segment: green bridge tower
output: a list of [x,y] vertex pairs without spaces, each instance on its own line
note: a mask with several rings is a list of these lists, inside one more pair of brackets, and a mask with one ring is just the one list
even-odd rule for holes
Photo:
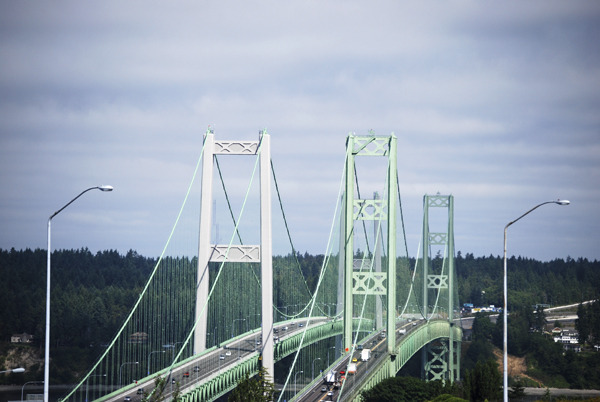
[[[461,339],[454,339],[452,328],[455,324],[455,316],[458,312],[458,302],[454,260],[454,242],[453,219],[454,199],[452,195],[424,195],[424,202],[422,252],[422,276],[423,280],[422,303],[423,315],[428,321],[433,318],[445,318],[451,323],[448,339],[441,339],[426,346],[422,351],[422,378],[426,380],[448,380],[452,382],[459,379],[460,365],[460,353]],[[443,223],[444,219],[437,219],[442,222],[441,231],[430,231],[430,208],[445,208],[447,212],[446,226],[444,231]],[[433,260],[431,255],[432,247],[444,248],[443,254],[438,254]]]

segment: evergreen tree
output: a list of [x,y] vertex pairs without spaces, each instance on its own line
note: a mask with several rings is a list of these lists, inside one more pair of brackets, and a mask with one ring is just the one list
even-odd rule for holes
[[525,396],[525,392],[523,383],[519,378],[518,380],[514,382],[511,388],[508,392],[509,399],[516,399]]
[[[161,377],[159,376],[155,378],[155,388],[151,391],[144,391],[142,401],[147,402],[160,402],[166,400],[167,398],[164,394],[164,392],[168,383],[166,377]],[[180,400],[180,385],[177,381],[175,389],[171,397],[171,401],[175,401],[176,402]]]
[[502,377],[494,360],[489,360],[484,363],[478,362],[473,370],[467,371],[465,378],[465,392],[471,401],[495,400],[501,398],[502,388]]
[[238,383],[236,387],[229,396],[228,401],[233,402],[265,402],[272,401],[275,390],[274,385],[270,380],[268,373],[264,367],[261,367],[257,376],[250,378],[247,373]]
[[586,306],[582,304],[579,304],[577,311],[578,318],[575,323],[575,327],[578,331],[578,335],[579,343],[583,344],[587,341],[590,336],[591,332],[591,321]]
[[[462,389],[455,384],[444,384],[440,381],[434,381],[426,382],[417,378],[411,377],[392,377],[381,382],[371,389],[361,393],[362,400],[365,402],[389,402],[412,401],[428,401],[445,394],[457,396],[462,396]],[[443,400],[454,400],[452,399],[440,399]]]

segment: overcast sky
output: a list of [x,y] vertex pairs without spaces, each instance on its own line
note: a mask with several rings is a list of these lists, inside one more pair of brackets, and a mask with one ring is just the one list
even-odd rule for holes
[[424,2],[376,1],[214,1],[210,2],[82,1],[27,2],[1,1],[0,14],[0,249],[46,248],[47,217],[88,186],[111,184],[114,192],[87,194],[53,220],[52,247],[56,249],[88,247],[92,252],[109,249],[158,257],[171,229],[202,148],[202,137],[210,124],[217,139],[256,140],[260,129],[266,128],[272,139],[272,157],[296,248],[303,252],[324,253],[343,168],[347,133],[397,135],[399,180],[411,256],[416,254],[421,231],[423,194],[454,194],[456,250],[478,256],[503,255],[503,227],[536,204],[557,198],[571,200],[571,206],[546,205],[509,228],[509,254],[545,260],[570,257],[600,259],[600,3],[592,1]]

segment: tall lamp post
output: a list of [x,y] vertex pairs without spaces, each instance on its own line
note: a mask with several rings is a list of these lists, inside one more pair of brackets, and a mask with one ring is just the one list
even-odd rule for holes
[[167,351],[163,350],[158,350],[160,351],[151,351],[148,356],[147,362],[148,366],[147,371],[147,375],[150,375],[150,365],[151,355],[155,353],[164,353]]
[[109,185],[99,186],[91,187],[83,191],[78,195],[49,217],[47,227],[47,278],[46,301],[46,317],[45,340],[44,380],[44,402],[49,402],[49,361],[50,339],[50,304],[51,252],[51,222],[54,217],[85,193],[91,190],[97,189],[104,192],[112,191],[113,187]]
[[[89,376],[88,377],[86,380],[86,387],[85,402],[88,402],[89,388],[89,378],[92,377],[107,377],[107,374],[97,374]],[[100,391],[102,390],[101,388]]]
[[123,366],[128,365],[136,365],[140,363],[136,361],[137,362],[126,362],[120,365],[119,372],[119,386],[123,385],[122,384],[122,371]]
[[[231,338],[235,337],[234,336],[234,332],[235,322],[238,321],[246,321],[247,324],[246,318],[242,318],[240,319],[234,319],[232,323],[232,331]],[[238,348],[237,346],[238,354],[238,361],[240,358],[240,346],[238,341]]]
[[232,323],[231,339],[232,338],[234,337],[235,322],[238,321],[246,321],[246,318],[237,318],[239,319],[234,319]]
[[313,358],[312,365],[312,379],[314,379],[314,364],[316,360],[321,360],[321,358],[315,358],[314,360]]
[[[334,346],[329,348],[328,347],[327,356],[327,367],[331,366],[330,365],[329,353],[330,349],[334,349],[335,351],[336,347]],[[334,356],[335,358],[335,353]]]
[[508,402],[508,380],[507,357],[507,282],[507,228],[542,205],[550,204],[565,205],[569,205],[571,201],[565,200],[557,200],[555,201],[549,201],[541,203],[537,205],[506,225],[504,229],[504,276],[503,291],[504,295],[503,316],[503,398],[504,402]]
[[296,395],[297,393],[297,381],[296,381],[298,373],[299,374],[304,372],[302,371],[298,371],[300,372],[296,372],[294,376],[294,382],[295,388],[294,386],[295,392]]
[[21,394],[21,401],[23,401],[23,397],[25,386],[28,384],[40,384],[44,382],[42,381],[28,381],[30,382],[26,382],[22,387]]

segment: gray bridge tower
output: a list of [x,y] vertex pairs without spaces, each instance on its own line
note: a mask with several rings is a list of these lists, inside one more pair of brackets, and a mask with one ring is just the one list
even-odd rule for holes
[[[206,349],[207,319],[206,303],[209,291],[209,262],[221,262],[225,260],[232,262],[248,262],[261,264],[261,278],[262,360],[262,364],[267,370],[270,376],[274,376],[273,313],[272,235],[271,214],[271,200],[270,137],[265,131],[261,131],[259,141],[215,141],[213,132],[209,130],[205,135],[203,156],[200,221],[196,305],[196,329],[194,335],[194,354],[198,353]],[[211,244],[211,222],[213,198],[213,160],[215,155],[258,155],[260,169],[260,245],[225,245]]]

